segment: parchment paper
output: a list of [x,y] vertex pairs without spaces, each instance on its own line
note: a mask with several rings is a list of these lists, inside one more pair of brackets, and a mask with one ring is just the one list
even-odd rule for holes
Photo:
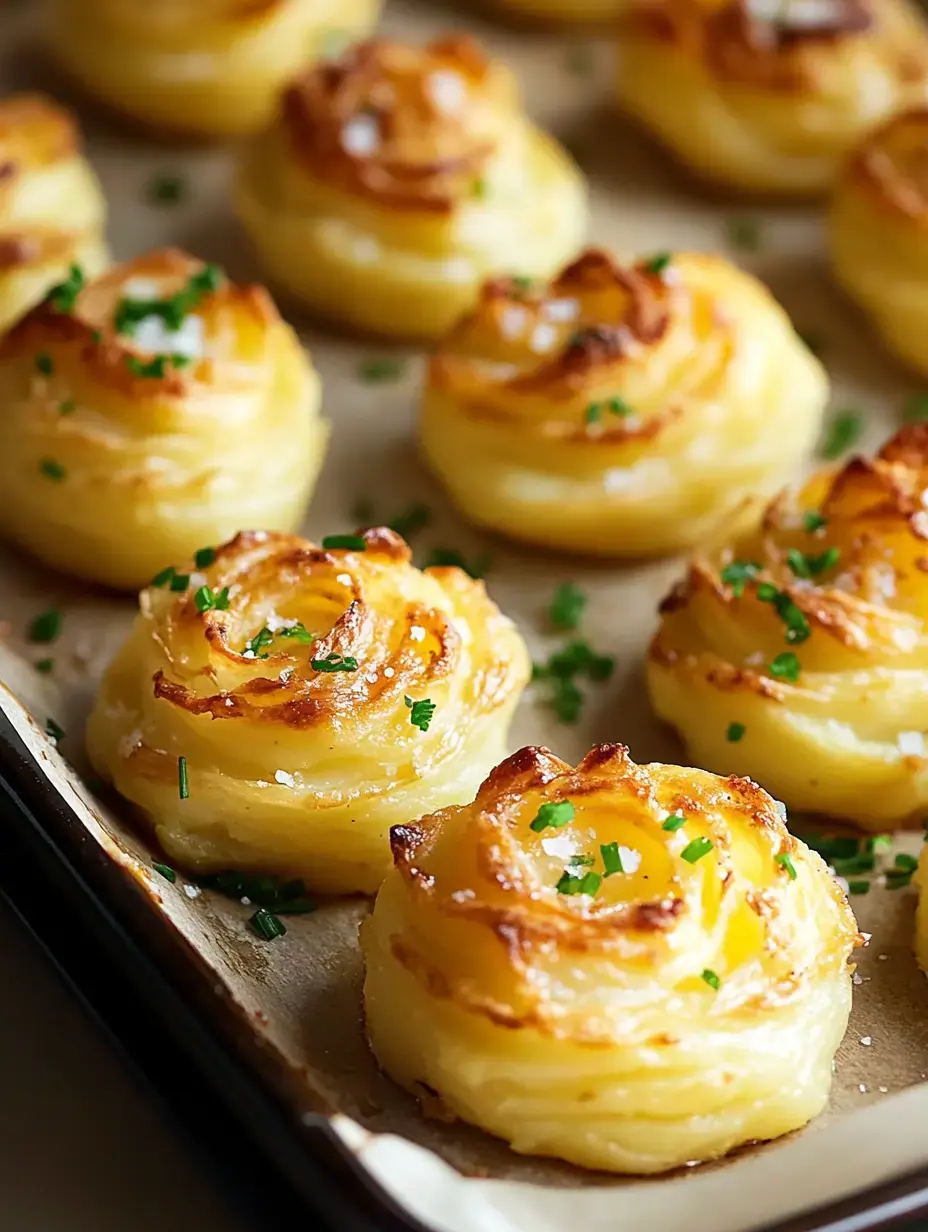
[[[126,823],[83,785],[82,727],[101,671],[128,629],[135,603],[57,577],[7,549],[0,553],[0,701],[58,788],[80,810],[89,835],[148,893],[152,907],[196,949],[215,977],[215,990],[253,1025],[254,1056],[299,1112],[326,1109],[339,1132],[391,1193],[430,1226],[455,1232],[546,1232],[577,1225],[591,1232],[608,1229],[744,1230],[858,1190],[928,1161],[928,1042],[928,985],[910,955],[914,890],[876,891],[852,901],[871,944],[860,952],[852,1023],[838,1059],[832,1106],[811,1128],[778,1144],[743,1152],[727,1162],[652,1181],[622,1180],[514,1155],[501,1143],[473,1129],[427,1119],[413,1101],[377,1072],[360,1030],[361,966],[355,931],[368,906],[362,899],[324,904],[316,915],[288,918],[288,935],[273,944],[258,942],[244,926],[249,911],[183,881],[171,886],[150,870],[152,856]],[[505,29],[461,12],[391,0],[383,26],[390,32],[423,39],[454,22],[471,29],[517,68],[532,113],[568,143],[591,179],[594,202],[591,237],[626,254],[695,247],[725,252],[730,219],[747,215],[762,220],[762,249],[746,263],[769,283],[802,330],[818,335],[833,379],[835,408],[856,407],[867,414],[866,449],[876,447],[896,425],[901,401],[914,388],[830,284],[823,258],[821,217],[812,209],[770,211],[709,200],[651,145],[606,109],[611,59],[606,44]],[[335,422],[330,453],[304,529],[314,537],[349,528],[353,503],[365,497],[386,520],[414,499],[431,505],[435,524],[415,541],[420,553],[438,545],[493,557],[487,585],[500,606],[517,620],[537,658],[559,643],[546,630],[545,612],[557,582],[571,579],[591,595],[582,631],[598,650],[617,655],[617,673],[608,684],[591,686],[580,724],[566,728],[531,691],[519,709],[510,744],[543,743],[573,761],[598,740],[622,740],[638,760],[682,760],[682,750],[647,710],[641,665],[657,602],[683,567],[674,559],[631,567],[589,564],[520,549],[475,533],[457,519],[415,456],[412,431],[422,363],[415,355],[396,384],[364,385],[357,376],[358,363],[399,350],[308,328],[301,330],[323,377],[326,414]],[[261,280],[229,208],[232,151],[157,146],[128,135],[68,92],[27,50],[40,14],[5,11],[0,70],[3,92],[37,84],[80,109],[92,158],[112,204],[111,237],[117,259],[168,242],[222,263],[235,278]],[[143,191],[153,172],[180,172],[191,186],[189,201],[171,210],[146,204]],[[28,646],[25,636],[31,617],[53,604],[64,611],[64,632],[52,648]],[[49,714],[68,732],[59,755],[41,731]],[[56,661],[53,683],[22,666],[50,653]],[[921,839],[908,837],[902,846],[915,852]]]

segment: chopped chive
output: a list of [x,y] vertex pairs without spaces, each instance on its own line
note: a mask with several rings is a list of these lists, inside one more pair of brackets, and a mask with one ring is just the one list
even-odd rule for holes
[[715,972],[707,968],[702,971],[700,978],[716,992],[720,987],[721,982],[720,978]]
[[869,893],[871,882],[864,880],[853,880],[848,883],[848,892],[853,895],[864,895]]
[[229,610],[229,586],[223,587],[220,591],[215,591],[206,585],[202,585],[194,594],[194,602],[197,610],[201,615],[212,610]]
[[581,876],[577,876],[565,871],[560,878],[555,887],[559,893],[567,895],[584,894],[595,895],[602,883],[602,876],[596,872],[592,871],[587,872]]
[[726,734],[726,738],[728,742],[735,743],[740,742],[745,733],[746,729],[744,724],[736,722],[731,722],[728,727]]
[[54,373],[55,367],[53,358],[47,352],[42,352],[35,356],[35,365],[38,371],[44,376],[49,377]]
[[322,541],[322,547],[326,550],[334,550],[338,549],[360,551],[365,551],[367,546],[365,538],[359,535],[343,534],[326,536]]
[[164,355],[156,355],[147,362],[137,355],[127,354],[125,358],[125,365],[131,375],[144,379],[164,379],[166,372],[168,357]]
[[876,865],[876,856],[872,853],[860,853],[848,858],[832,857],[829,862],[838,874],[845,877],[866,872],[872,872]]
[[53,718],[49,717],[46,722],[45,733],[54,741],[56,745],[64,738],[65,732]]
[[150,587],[163,587],[173,580],[175,576],[175,570],[174,566],[169,566],[156,574],[149,584]]
[[838,414],[832,418],[827,427],[825,436],[820,446],[820,455],[826,459],[835,460],[857,443],[863,433],[864,425],[861,415],[857,412],[849,410]]
[[625,873],[618,842],[613,842],[608,844],[601,844],[600,849],[606,876],[610,876],[616,873]]
[[763,568],[761,564],[754,562],[733,561],[724,567],[720,572],[720,580],[731,587],[733,597],[742,598],[746,582],[756,578]]
[[867,839],[866,846],[868,851],[874,853],[885,853],[891,851],[893,844],[893,839],[891,835],[878,835]]
[[354,657],[345,656],[332,652],[323,658],[315,658],[311,660],[311,666],[316,672],[327,673],[353,672],[358,670],[358,663]]
[[787,553],[787,562],[790,569],[796,577],[803,579],[811,579],[832,568],[837,564],[840,558],[840,550],[833,545],[820,554],[815,556],[803,553],[797,549],[790,549]]
[[178,759],[178,776],[179,798],[184,799],[189,798],[189,790],[187,760],[185,756],[180,756]]
[[284,923],[274,914],[262,907],[257,910],[250,918],[248,922],[255,933],[263,940],[270,941],[286,934],[287,929]]
[[579,624],[588,600],[587,596],[571,582],[560,583],[555,593],[549,609],[549,618],[552,624],[561,629],[568,630],[575,630]]
[[575,808],[570,800],[543,803],[539,808],[536,816],[530,824],[530,829],[537,833],[549,828],[560,828],[570,823],[575,818]]
[[63,617],[59,609],[53,608],[45,611],[34,618],[29,627],[29,640],[34,643],[46,644],[55,641],[61,631]]
[[683,815],[677,814],[671,814],[662,823],[662,830],[671,833],[675,832],[686,824],[686,819]]
[[152,868],[161,875],[164,879],[173,884],[176,883],[177,877],[176,872],[169,866],[165,864],[153,861]]
[[42,674],[50,674],[54,668],[54,660],[50,658],[46,658],[36,661],[34,665],[35,670]]
[[170,591],[178,593],[185,592],[189,585],[190,580],[190,576],[186,574],[180,574],[175,571],[170,581]]
[[646,273],[657,276],[663,273],[671,263],[672,259],[672,253],[664,251],[656,254],[643,263],[643,267]]
[[910,872],[914,872],[918,866],[918,859],[906,853],[897,853],[894,860],[894,866],[898,869]]
[[750,252],[757,252],[761,245],[761,222],[757,218],[743,217],[737,217],[729,220],[728,225],[728,236],[731,246],[739,251]]
[[827,525],[828,519],[817,511],[807,511],[803,517],[803,529],[808,533],[813,533]]
[[65,314],[72,312],[77,298],[85,282],[83,271],[80,265],[71,264],[68,277],[61,283],[53,287],[45,298],[58,312]]
[[[218,290],[223,278],[222,270],[217,265],[207,264],[189,278],[185,287],[170,297],[151,299],[133,299],[125,297],[120,300],[114,314],[114,327],[117,333],[132,335],[142,320],[152,316],[159,317],[169,329],[178,330],[189,312],[195,308],[205,296]],[[160,371],[137,371],[133,375],[148,376],[164,376],[163,369],[168,357],[162,355],[155,358],[153,364],[160,361]],[[134,365],[129,364],[130,372]]]
[[405,362],[398,359],[383,358],[366,361],[358,366],[358,375],[361,380],[368,383],[386,382],[400,379],[405,374]]
[[205,547],[197,550],[194,557],[195,567],[198,569],[205,569],[214,563],[216,558],[216,552],[214,548],[210,547]]
[[776,855],[775,859],[777,864],[784,868],[788,874],[790,880],[796,880],[798,875],[790,853],[781,853]]
[[794,683],[799,679],[801,667],[798,657],[793,652],[780,652],[769,665],[768,669],[772,677]]
[[779,589],[769,582],[762,582],[757,585],[756,594],[760,602],[770,603],[787,627],[786,641],[794,645],[806,640],[811,634],[811,627],[806,617],[787,592]]
[[67,472],[64,466],[54,459],[48,458],[44,458],[40,463],[39,469],[41,474],[47,478],[55,482],[62,482],[67,476]]
[[885,874],[886,888],[892,890],[907,887],[911,882],[914,870],[889,869]]
[[414,701],[408,696],[404,696],[405,704],[410,710],[410,723],[424,733],[428,731],[437,706],[428,699]]
[[689,863],[694,864],[706,855],[713,849],[713,842],[706,837],[700,836],[690,841],[680,853],[682,859]]
[[76,409],[76,400],[71,399],[60,402],[58,409],[60,415],[64,416],[72,414]]
[[181,175],[161,172],[154,174],[146,186],[145,195],[149,203],[159,205],[175,205],[180,203],[187,197],[187,183]]

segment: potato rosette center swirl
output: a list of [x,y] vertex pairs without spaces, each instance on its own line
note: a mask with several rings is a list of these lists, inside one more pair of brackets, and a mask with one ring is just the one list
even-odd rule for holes
[[852,819],[868,829],[918,823],[928,803],[928,705],[925,685],[928,666],[928,519],[922,499],[928,479],[928,427],[917,424],[899,431],[874,460],[855,458],[840,471],[819,473],[800,492],[785,492],[769,507],[761,531],[694,562],[686,578],[663,603],[661,625],[649,652],[649,684],[657,711],[682,732],[691,756],[714,769],[756,775],[792,806]]
[[789,835],[775,802],[752,782],[664,765],[635,766],[621,746],[600,746],[574,770],[544,750],[524,749],[495,769],[472,803],[393,830],[394,868],[361,935],[367,963],[366,1008],[371,1043],[386,1070],[406,1086],[435,1092],[452,1112],[505,1137],[520,1152],[558,1155],[583,1165],[620,1171],[661,1171],[689,1160],[711,1158],[748,1139],[771,1137],[801,1125],[820,1109],[828,1092],[832,1058],[845,1028],[851,996],[847,957],[858,939],[853,914],[821,859]]
[[[187,866],[209,872],[231,867],[297,875],[321,890],[374,890],[389,861],[388,825],[417,813],[426,801],[466,798],[500,751],[510,716],[528,674],[527,652],[514,629],[488,599],[482,585],[453,567],[420,572],[411,565],[409,549],[395,533],[381,528],[342,538],[342,545],[317,547],[295,538],[248,531],[219,549],[205,570],[168,570],[143,594],[136,629],[108,675],[90,727],[90,750],[98,767],[148,815],[166,851]],[[190,797],[177,798],[177,758],[185,757]],[[178,594],[177,576],[188,583]]]
[[493,280],[485,286],[476,310],[455,326],[430,365],[421,425],[424,451],[458,503],[475,519],[523,538],[615,555],[666,551],[695,541],[743,505],[745,494],[775,490],[817,432],[827,384],[822,369],[794,334],[786,316],[757,282],[719,258],[690,253],[658,254],[626,268],[595,248],[586,252],[544,287],[513,278]]

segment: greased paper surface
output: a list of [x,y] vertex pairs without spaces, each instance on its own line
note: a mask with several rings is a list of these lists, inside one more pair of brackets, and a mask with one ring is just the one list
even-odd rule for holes
[[[590,1231],[637,1228],[726,1230],[761,1225],[928,1162],[928,1045],[928,985],[910,955],[914,890],[873,892],[852,902],[871,942],[860,952],[852,1025],[839,1055],[829,1111],[800,1135],[712,1166],[646,1182],[606,1177],[519,1156],[477,1130],[426,1118],[414,1102],[376,1071],[360,1028],[361,966],[355,931],[367,908],[363,899],[325,904],[315,915],[287,918],[287,937],[268,945],[246,929],[247,909],[199,891],[180,877],[173,887],[150,870],[151,854],[124,821],[98,804],[40,732],[49,714],[66,729],[62,755],[83,773],[82,728],[100,674],[131,622],[135,604],[47,572],[0,548],[0,701],[55,783],[85,818],[87,830],[199,953],[217,987],[217,1012],[245,1015],[272,1079],[299,1112],[323,1109],[334,1113],[336,1129],[399,1201],[434,1228],[486,1232],[547,1231],[580,1224]],[[434,524],[413,541],[419,561],[435,546],[454,547],[470,560],[487,553],[489,593],[518,623],[535,657],[544,657],[563,640],[551,635],[545,616],[556,583],[571,580],[590,596],[581,632],[599,652],[617,656],[613,680],[589,687],[580,722],[565,727],[530,689],[516,716],[510,747],[540,742],[574,762],[596,741],[625,741],[636,760],[683,760],[679,745],[649,714],[641,659],[656,622],[656,603],[683,568],[676,559],[630,566],[592,564],[517,548],[472,531],[454,515],[415,455],[413,426],[422,370],[418,355],[309,327],[281,304],[303,335],[324,380],[324,412],[335,424],[329,455],[304,530],[312,537],[349,529],[357,500],[370,501],[376,518],[390,519],[413,500],[430,505]],[[811,209],[759,210],[702,196],[650,143],[607,111],[610,51],[592,40],[511,30],[427,4],[390,2],[383,27],[392,33],[421,39],[455,24],[469,28],[517,68],[531,113],[567,143],[592,181],[592,239],[624,254],[692,248],[728,252],[766,280],[801,330],[819,338],[834,387],[834,410],[853,406],[867,416],[863,448],[877,447],[898,423],[901,403],[914,388],[829,281],[823,253],[821,212]],[[262,280],[229,206],[232,150],[158,146],[130,136],[78,101],[90,154],[110,200],[112,245],[117,258],[170,242],[223,265],[238,280]],[[3,92],[39,84],[67,103],[74,99],[28,52],[38,13],[4,14]],[[183,175],[190,188],[188,201],[173,209],[146,204],[145,185],[160,170]],[[30,618],[52,605],[64,612],[63,633],[50,652],[24,640]],[[731,218],[747,215],[762,219],[762,248],[752,256],[728,251]],[[365,385],[356,374],[364,360],[410,354],[402,379]],[[52,654],[57,665],[53,680],[35,675],[20,662]],[[908,837],[902,848],[917,851],[920,837]],[[33,710],[33,725],[14,695]]]

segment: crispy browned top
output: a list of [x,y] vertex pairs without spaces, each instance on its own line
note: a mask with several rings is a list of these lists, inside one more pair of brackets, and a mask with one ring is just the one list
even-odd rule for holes
[[871,133],[848,164],[845,174],[846,181],[863,187],[878,206],[924,226],[928,226],[928,108],[915,108],[894,117]]
[[2,207],[3,196],[22,175],[30,171],[71,157],[80,151],[81,141],[79,129],[72,115],[41,94],[22,94],[0,101],[0,207]]
[[497,147],[497,133],[515,104],[513,81],[500,66],[492,64],[474,40],[462,34],[438,39],[421,48],[384,39],[371,40],[348,49],[338,60],[317,64],[289,87],[283,98],[283,119],[295,152],[314,176],[355,193],[372,197],[395,208],[448,212],[459,199],[475,195],[482,171]]

